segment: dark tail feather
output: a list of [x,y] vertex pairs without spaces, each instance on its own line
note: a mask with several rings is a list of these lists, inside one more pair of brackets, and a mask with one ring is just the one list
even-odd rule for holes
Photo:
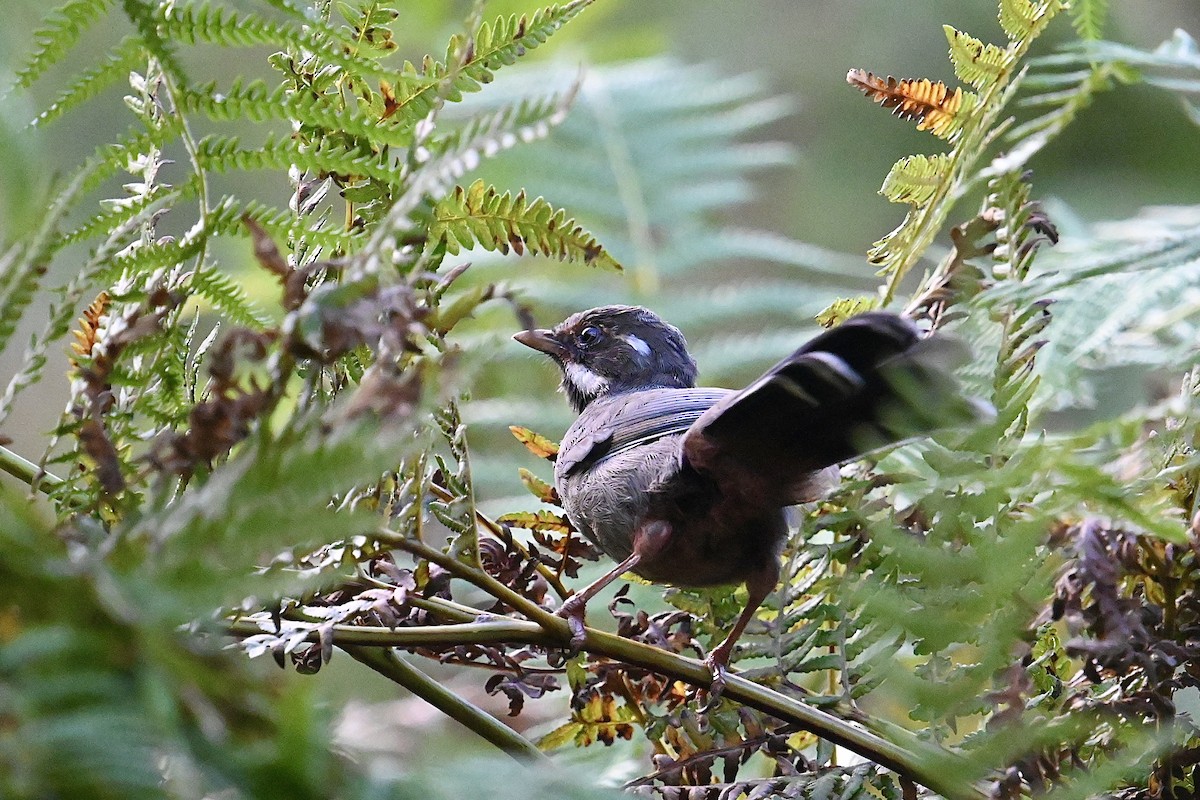
[[738,468],[749,471],[786,494],[805,474],[842,462],[879,447],[942,429],[966,425],[987,415],[986,405],[963,397],[951,371],[970,357],[966,346],[951,337],[939,336],[922,339],[913,323],[891,313],[871,311],[818,336],[768,371],[760,380],[706,412],[690,429],[685,446],[685,457],[698,469]]

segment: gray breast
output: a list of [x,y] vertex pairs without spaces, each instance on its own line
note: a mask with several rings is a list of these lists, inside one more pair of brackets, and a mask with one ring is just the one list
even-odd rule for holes
[[556,482],[568,516],[584,536],[594,543],[610,558],[619,561],[629,556],[632,550],[632,534],[635,526],[647,509],[647,492],[651,487],[678,470],[682,434],[676,434],[618,452],[570,475],[556,475]]

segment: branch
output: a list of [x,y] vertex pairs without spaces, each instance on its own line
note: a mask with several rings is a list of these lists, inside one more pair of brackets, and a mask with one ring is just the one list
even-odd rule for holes
[[[723,696],[789,722],[913,780],[952,800],[984,800],[985,794],[957,777],[974,771],[970,762],[958,755],[922,741],[899,727],[880,724],[894,740],[904,739],[903,745],[731,673]],[[549,630],[540,623],[501,617],[492,621],[450,625],[389,628],[345,625],[333,625],[333,642],[341,647],[395,647],[402,648],[480,644],[534,644],[552,647],[569,642],[570,633],[565,620],[539,609],[553,628]],[[602,656],[702,688],[712,683],[709,669],[698,661],[587,627],[583,649],[595,656]],[[235,620],[229,627],[234,636],[247,636],[264,632],[258,624],[248,620]],[[476,571],[437,551],[439,556],[457,564],[456,573]],[[320,641],[315,624],[309,640]]]
[[447,689],[426,674],[398,656],[394,650],[347,645],[342,648],[353,658],[407,689],[462,725],[518,760],[549,763],[549,758],[532,743],[482,709]]
[[37,465],[5,447],[0,446],[0,469],[18,479],[33,489],[39,489],[44,492],[48,492],[54,487],[62,483],[61,479],[41,469]]

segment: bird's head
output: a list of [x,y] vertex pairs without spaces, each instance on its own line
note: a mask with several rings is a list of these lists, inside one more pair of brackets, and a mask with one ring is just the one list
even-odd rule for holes
[[563,375],[561,387],[578,413],[593,400],[604,395],[652,387],[687,388],[694,386],[697,366],[688,352],[685,339],[679,330],[644,307],[614,305],[595,308],[572,315],[553,329],[525,330],[512,337],[524,345],[549,355],[561,368]]

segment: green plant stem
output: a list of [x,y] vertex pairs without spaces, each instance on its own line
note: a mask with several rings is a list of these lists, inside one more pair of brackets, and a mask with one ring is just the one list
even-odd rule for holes
[[[950,800],[985,800],[986,794],[957,777],[972,772],[972,765],[958,755],[919,740],[899,727],[873,720],[868,722],[887,731],[894,741],[731,673],[724,693],[726,697],[796,725],[932,789]],[[333,642],[342,648],[394,647],[403,648],[481,644],[533,644],[552,647],[570,640],[565,620],[551,616],[561,627],[561,632],[548,631],[538,623],[501,617],[493,621],[451,625],[390,628],[346,625],[333,625]],[[708,668],[700,662],[615,635],[587,628],[583,649],[595,656],[602,656],[705,688],[712,682]],[[235,620],[228,628],[235,637],[262,633],[262,627],[250,620]],[[320,641],[315,623],[309,640]]]
[[16,478],[32,488],[39,489],[44,492],[48,492],[54,487],[62,483],[62,479],[40,469],[37,465],[5,447],[0,446],[0,469]]
[[[336,625],[332,627],[335,643],[341,646],[412,647],[433,647],[460,644],[493,644],[504,643],[555,646],[559,640],[535,623],[498,616],[494,621],[391,628],[374,626]],[[257,621],[237,618],[226,627],[232,635],[241,637],[262,634],[264,630]],[[313,641],[318,641],[318,623],[312,623]]]
[[[888,738],[731,673],[724,693],[726,697],[796,725],[921,784],[951,800],[983,800],[987,796],[960,776],[973,772],[972,765],[962,757],[919,739],[901,728],[874,719],[862,722],[886,731]],[[337,625],[332,630],[337,645],[401,647],[503,643],[563,646],[571,640],[567,621],[547,611],[485,573],[434,548],[385,530],[375,533],[380,541],[434,563],[503,601],[532,621],[500,617],[490,621],[451,625],[390,628]],[[700,687],[709,687],[712,678],[707,666],[695,660],[587,627],[583,648],[592,655],[606,657]],[[249,635],[263,632],[257,624],[239,620],[230,627],[233,635]],[[313,641],[319,636],[314,625]]]
[[472,583],[540,625],[544,630],[561,634],[559,641],[567,641],[571,637],[566,620],[553,614],[494,578],[487,573],[462,562],[434,547],[408,539],[397,533],[386,529],[375,533],[377,540],[431,562],[445,569],[455,576]]
[[353,658],[400,685],[498,748],[519,760],[549,762],[549,758],[532,743],[485,711],[442,686],[438,682],[397,655],[394,650],[360,646],[345,646],[344,650]]

